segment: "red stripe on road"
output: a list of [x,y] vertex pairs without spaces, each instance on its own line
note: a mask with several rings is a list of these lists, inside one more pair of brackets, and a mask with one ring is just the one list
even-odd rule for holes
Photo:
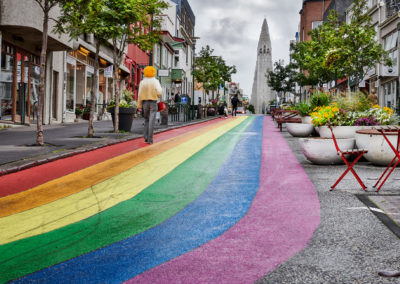
[[[31,168],[6,175],[0,177],[0,197],[2,197],[24,191],[49,181],[88,167],[106,160],[149,145],[143,142],[143,138],[138,138],[132,140],[105,147],[95,150],[83,153],[44,164]],[[203,127],[223,121],[223,119],[216,119],[208,121],[181,127],[155,134],[155,142],[166,140]]]

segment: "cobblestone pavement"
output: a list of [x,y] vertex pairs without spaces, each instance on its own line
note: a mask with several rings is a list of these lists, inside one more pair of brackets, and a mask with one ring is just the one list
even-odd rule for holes
[[369,189],[364,193],[352,174],[348,174],[333,192],[329,191],[330,187],[347,167],[343,165],[333,166],[325,166],[313,165],[305,159],[301,151],[297,138],[292,137],[284,130],[283,135],[312,181],[318,193],[321,206],[321,222],[307,248],[288,261],[280,265],[271,273],[257,283],[399,283],[399,278],[385,278],[377,275],[380,270],[400,270],[400,240],[393,232],[378,219],[368,206],[361,202],[357,195],[369,198],[384,210],[390,214],[391,218],[398,220],[400,187],[400,171],[396,170],[378,194],[372,188],[377,179],[385,168],[372,166],[369,162],[360,162],[354,168]]

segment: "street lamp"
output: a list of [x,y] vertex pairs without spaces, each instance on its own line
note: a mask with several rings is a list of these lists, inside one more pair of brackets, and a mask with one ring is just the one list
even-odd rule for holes
[[192,61],[192,102],[191,107],[193,112],[192,115],[192,120],[194,120],[195,113],[194,110],[195,88],[195,74],[194,76],[195,70],[195,50],[196,40],[201,38],[199,37],[192,37],[189,39],[191,39],[193,44]]

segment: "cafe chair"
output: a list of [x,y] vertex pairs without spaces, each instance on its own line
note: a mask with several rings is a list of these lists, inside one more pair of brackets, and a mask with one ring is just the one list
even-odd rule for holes
[[[331,125],[329,123],[328,125],[329,129],[331,130],[332,136],[333,141],[338,154],[342,159],[347,166],[347,168],[331,188],[330,191],[332,191],[339,183],[349,171],[351,171],[356,179],[359,183],[364,191],[366,191],[366,187],[362,181],[353,168],[356,163],[360,160],[362,156],[368,152],[368,150],[362,149],[351,149],[341,150],[339,147],[335,136]],[[347,158],[346,159],[346,155],[357,155],[357,156],[351,164],[349,162]]]

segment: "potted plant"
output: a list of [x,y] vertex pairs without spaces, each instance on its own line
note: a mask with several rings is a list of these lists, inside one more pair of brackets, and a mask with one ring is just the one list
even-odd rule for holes
[[[364,156],[366,159],[375,165],[382,166],[387,166],[392,160],[394,156],[394,152],[386,142],[383,136],[375,130],[370,130],[366,131],[361,131],[355,134],[357,148],[367,149],[369,151]],[[394,113],[393,109],[386,107],[381,108],[379,105],[374,105],[372,108],[363,113],[356,123],[363,125],[380,125],[398,125],[399,121],[399,117]],[[396,146],[397,140],[397,135],[386,135],[392,144]]]
[[310,123],[312,123],[310,114],[312,111],[311,105],[305,102],[299,102],[295,107],[296,110],[298,110],[300,115],[302,119],[302,123],[312,124]]
[[87,104],[86,107],[83,108],[83,112],[82,117],[84,120],[89,120],[90,116],[90,108],[91,110],[90,104]]
[[81,118],[83,113],[83,107],[81,106],[76,106],[75,111],[76,118],[77,120]]
[[[119,116],[118,114],[119,122],[119,129],[128,133],[131,129],[134,117],[136,113],[137,107],[137,102],[133,100],[132,93],[124,88],[123,92],[123,98],[119,100]],[[108,112],[112,113],[111,114],[113,123],[114,123],[114,117],[115,101],[110,101],[110,102],[107,107]]]

